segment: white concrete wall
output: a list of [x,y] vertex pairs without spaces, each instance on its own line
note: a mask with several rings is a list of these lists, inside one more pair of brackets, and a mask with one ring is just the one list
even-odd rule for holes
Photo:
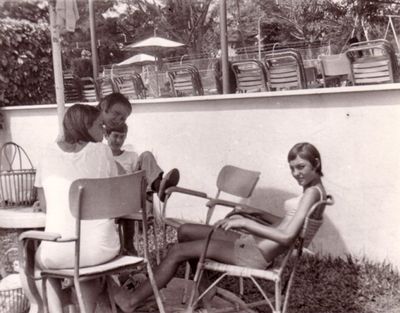
[[[286,160],[287,152],[297,142],[308,141],[316,145],[322,156],[325,186],[337,201],[333,207],[328,207],[324,226],[313,246],[317,251],[339,255],[349,253],[374,260],[389,261],[400,269],[400,250],[398,242],[400,238],[400,90],[398,84],[373,87],[353,87],[283,92],[191,98],[145,100],[134,102],[132,116],[128,119],[129,129],[127,143],[133,145],[137,151],[151,150],[155,153],[161,165],[167,170],[177,166],[181,172],[181,185],[213,193],[217,173],[225,163],[262,171],[262,177],[249,204],[278,212],[284,200],[300,193],[300,189],[290,175]],[[53,105],[34,108],[4,108],[7,130],[1,132],[1,141],[12,140],[24,146],[36,165],[42,149],[57,136],[56,110]],[[184,206],[189,204],[188,200],[179,199],[175,201]]]

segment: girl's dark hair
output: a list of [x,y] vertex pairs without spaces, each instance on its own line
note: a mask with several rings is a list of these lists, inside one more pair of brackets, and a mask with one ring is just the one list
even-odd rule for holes
[[68,143],[76,143],[80,141],[87,142],[96,142],[89,133],[88,129],[92,126],[95,120],[99,117],[101,113],[99,109],[95,107],[89,105],[79,104],[75,104],[66,111],[63,121],[64,137],[64,141]]
[[107,112],[114,105],[118,103],[119,103],[126,107],[131,113],[132,109],[132,106],[128,99],[123,94],[116,92],[117,93],[112,93],[108,95],[101,99],[97,107],[102,111]]
[[305,160],[309,161],[314,168],[315,168],[317,173],[321,176],[323,176],[322,169],[322,163],[319,151],[316,148],[316,147],[311,144],[306,142],[301,142],[303,143],[298,143],[292,147],[288,154],[288,162],[293,161],[298,156]]

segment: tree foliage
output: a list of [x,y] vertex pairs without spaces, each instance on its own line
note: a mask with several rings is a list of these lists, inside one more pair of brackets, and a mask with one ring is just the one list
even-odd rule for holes
[[46,103],[50,103],[54,102],[54,89],[49,29],[45,24],[37,24],[24,20],[18,20],[8,18],[0,20],[0,105],[14,105]]
[[[398,5],[385,3],[389,1],[343,0],[232,0],[227,2],[228,8],[228,34],[235,30],[240,30],[243,40],[242,45],[250,45],[254,43],[260,25],[263,43],[282,43],[294,41],[315,42],[329,40],[337,45],[335,52],[339,52],[351,36],[357,36],[359,40],[380,38],[384,36],[387,24],[387,14],[398,14]],[[126,44],[144,39],[154,34],[184,43],[186,47],[177,53],[196,55],[218,51],[220,41],[219,12],[219,0],[95,0],[96,32],[100,65],[117,63],[132,54],[121,49]],[[0,48],[2,52],[0,56],[0,97],[1,105],[7,105],[49,102],[54,100],[50,34],[48,30],[48,0],[1,0],[0,5]],[[82,49],[91,50],[88,0],[77,0],[80,17],[75,33],[66,33],[62,35],[63,68],[68,69],[80,62]],[[103,13],[125,5],[125,10],[114,16],[107,16]],[[394,38],[390,32],[388,39]]]

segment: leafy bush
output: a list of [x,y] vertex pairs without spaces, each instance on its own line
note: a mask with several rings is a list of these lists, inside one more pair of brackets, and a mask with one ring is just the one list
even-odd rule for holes
[[47,24],[35,24],[25,20],[17,20],[9,18],[0,19],[0,51],[2,52],[0,56],[0,106],[23,105],[43,103],[55,103],[53,76],[52,56],[51,51],[50,33]]

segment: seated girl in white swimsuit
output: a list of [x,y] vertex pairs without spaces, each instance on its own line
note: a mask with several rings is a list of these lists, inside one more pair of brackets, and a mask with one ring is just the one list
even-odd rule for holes
[[[289,209],[284,217],[280,218],[266,212],[261,216],[269,225],[238,215],[232,215],[216,223],[213,227],[217,227],[213,235],[208,248],[206,257],[224,263],[264,269],[277,256],[284,252],[293,242],[303,224],[305,218],[311,207],[317,202],[326,197],[326,193],[321,180],[322,175],[321,158],[317,149],[309,143],[298,143],[288,153],[288,160],[291,173],[303,190],[303,194],[296,200],[297,204]],[[183,224],[178,231],[178,243],[171,247],[166,257],[154,271],[156,281],[159,288],[163,287],[173,278],[180,263],[186,261],[193,263],[197,262],[204,248],[204,242],[213,226],[194,224]],[[115,302],[123,312],[132,312],[148,297],[152,295],[152,289],[149,282],[145,282],[138,288],[131,292],[122,289],[114,295]],[[236,230],[245,230],[246,234],[241,234]]]
[[[75,104],[69,108],[65,114],[63,122],[64,137],[61,141],[49,145],[44,152],[37,170],[35,185],[38,189],[38,194],[41,208],[46,211],[46,231],[58,233],[64,238],[69,238],[75,236],[75,219],[70,212],[68,195],[71,184],[74,180],[81,178],[105,178],[117,175],[117,168],[109,147],[101,142],[103,138],[103,120],[99,110],[89,105]],[[114,220],[108,219],[84,221],[82,225],[81,242],[81,266],[87,266],[101,264],[115,257],[119,252],[120,247],[117,229]],[[74,251],[75,247],[73,243],[64,243],[42,242],[36,254],[36,261],[40,268],[55,269],[72,268],[74,264]],[[60,281],[50,279],[48,289],[49,312],[54,313],[62,313],[65,302],[70,300],[60,285]],[[89,280],[81,283],[87,312],[93,312],[102,286],[100,280]]]

